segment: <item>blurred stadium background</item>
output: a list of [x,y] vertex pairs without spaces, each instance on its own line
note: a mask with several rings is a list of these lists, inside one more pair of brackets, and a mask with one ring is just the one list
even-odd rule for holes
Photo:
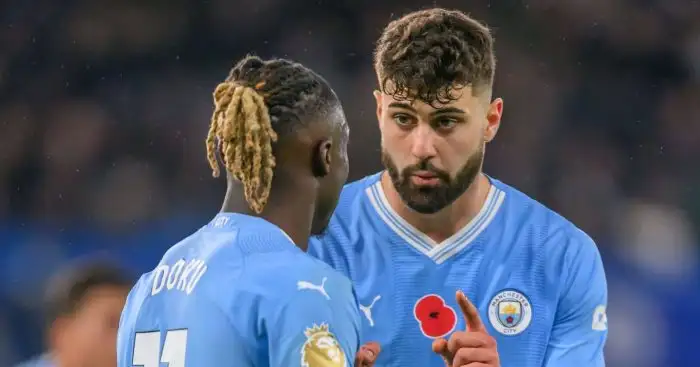
[[[290,57],[309,65],[329,79],[343,100],[351,125],[351,179],[379,170],[379,137],[371,92],[375,84],[370,54],[379,31],[394,15],[434,4],[412,0],[322,0],[92,1],[6,0],[0,7],[0,337],[0,367],[42,351],[41,299],[45,278],[70,259],[95,254],[108,255],[138,273],[151,269],[167,247],[209,219],[219,208],[224,188],[223,180],[212,180],[205,158],[204,140],[211,109],[211,91],[236,59],[251,51],[264,56]],[[496,94],[505,98],[505,120],[497,140],[488,147],[486,171],[555,208],[591,234],[598,241],[606,267],[610,290],[608,361],[611,367],[697,366],[697,326],[700,319],[700,270],[698,248],[700,214],[700,2],[685,0],[602,0],[438,1],[437,5],[467,10],[496,29],[498,64]]]

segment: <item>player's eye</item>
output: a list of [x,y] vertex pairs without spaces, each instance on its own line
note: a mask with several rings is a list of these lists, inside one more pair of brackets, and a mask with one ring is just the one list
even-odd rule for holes
[[459,121],[455,118],[451,117],[442,117],[434,121],[434,124],[435,128],[444,130],[453,128]]
[[399,125],[403,127],[407,127],[411,125],[412,124],[414,119],[410,116],[406,114],[401,113],[397,113],[392,116],[392,117],[395,122]]

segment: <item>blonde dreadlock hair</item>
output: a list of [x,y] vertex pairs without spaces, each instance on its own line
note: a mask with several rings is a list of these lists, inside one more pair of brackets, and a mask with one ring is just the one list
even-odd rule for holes
[[221,156],[224,167],[234,178],[242,183],[246,200],[253,211],[258,214],[262,212],[270,196],[276,161],[273,150],[279,134],[285,134],[291,131],[308,117],[323,110],[324,105],[337,102],[337,98],[328,85],[320,76],[300,64],[284,59],[275,59],[266,61],[254,56],[248,56],[235,65],[226,80],[218,85],[213,93],[214,107],[209,131],[206,141],[207,157],[215,178],[220,175],[220,167],[217,158],[217,151]]
[[217,139],[220,144],[224,163],[228,171],[243,184],[245,196],[252,209],[257,213],[261,213],[267,201],[269,196],[275,163],[275,158],[272,153],[272,143],[277,141],[277,135],[272,128],[269,113],[263,98],[256,90],[233,82],[225,81],[217,86],[213,94],[215,107],[207,140],[207,156],[215,178],[220,175],[220,168],[215,154]]

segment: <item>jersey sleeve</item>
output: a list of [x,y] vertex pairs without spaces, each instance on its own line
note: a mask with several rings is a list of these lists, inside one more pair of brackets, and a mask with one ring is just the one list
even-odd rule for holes
[[593,240],[579,229],[570,237],[565,256],[565,270],[563,288],[560,298],[550,339],[546,353],[544,367],[574,367],[578,366],[595,367],[601,367],[605,366],[603,349],[607,338],[607,318],[606,314],[607,296],[607,284],[601,257]]
[[299,290],[284,304],[278,308],[271,322],[267,324],[269,345],[269,366],[274,367],[303,366],[315,367],[353,366],[356,353],[359,347],[359,311],[354,303],[354,295],[351,291],[351,286],[346,287],[348,294],[339,295],[341,287],[336,288],[328,281],[329,296],[313,290]]

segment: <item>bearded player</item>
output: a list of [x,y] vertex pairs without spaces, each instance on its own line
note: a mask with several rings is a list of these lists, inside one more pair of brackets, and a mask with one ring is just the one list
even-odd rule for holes
[[599,252],[592,239],[566,219],[515,189],[482,172],[484,153],[499,129],[504,101],[492,96],[495,62],[492,36],[487,27],[459,11],[432,9],[412,13],[390,23],[376,44],[374,65],[379,84],[375,93],[385,170],[345,186],[326,234],[312,239],[310,252],[350,277],[355,286],[364,316],[362,339],[379,341],[385,352],[377,360],[378,366],[516,366],[527,367],[604,366],[603,349],[607,335],[607,285]]

